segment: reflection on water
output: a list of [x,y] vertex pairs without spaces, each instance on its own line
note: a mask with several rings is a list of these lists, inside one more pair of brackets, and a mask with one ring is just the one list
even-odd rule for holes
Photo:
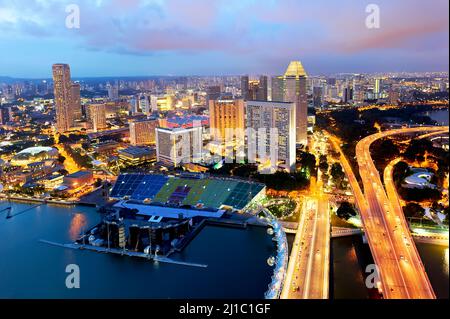
[[85,215],[81,213],[74,213],[71,220],[68,232],[69,232],[69,238],[72,240],[76,240],[80,235],[82,231],[85,231],[86,223],[87,225],[87,220]]
[[356,236],[351,236],[349,237],[333,238],[331,242],[333,258],[332,264],[333,268],[333,297],[336,299],[365,299],[369,298],[369,294],[364,282],[364,278],[356,250],[356,245],[358,240]]
[[437,297],[438,298],[449,298],[449,248],[443,246],[430,244],[420,243],[416,243],[416,245],[430,281]]

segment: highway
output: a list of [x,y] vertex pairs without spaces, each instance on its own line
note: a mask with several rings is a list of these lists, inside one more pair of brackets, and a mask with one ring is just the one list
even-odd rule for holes
[[388,198],[370,153],[370,146],[376,140],[392,135],[449,130],[448,127],[414,127],[387,131],[368,136],[360,141],[356,147],[356,154],[361,178],[363,183],[365,196],[369,209],[362,212],[361,216],[370,247],[376,263],[379,269],[383,296],[387,298],[418,299],[434,299],[435,295],[432,288],[414,243],[410,234],[408,225],[404,217],[401,206],[398,201],[391,202]]
[[290,256],[285,282],[281,296],[282,299],[328,299],[329,293],[330,240],[331,230],[328,196],[323,193],[323,188],[321,176],[319,171],[317,182],[314,177],[311,178],[310,195],[305,197],[297,230]]
[[[332,136],[328,136],[334,147],[340,154],[341,165],[346,173],[355,197],[355,201],[359,209],[364,229],[375,263],[378,267],[379,280],[378,288],[386,299],[414,299],[418,298],[433,299],[435,295],[419,257],[402,212],[400,216],[392,213],[393,209],[388,199],[370,154],[370,145],[376,140],[391,135],[448,130],[448,127],[415,127],[386,131],[369,136],[360,141],[356,147],[356,155],[364,188],[364,196],[350,165],[340,147],[340,140]],[[401,234],[407,234],[406,238]]]
[[283,299],[327,299],[329,292],[329,263],[330,253],[329,249],[330,237],[330,223],[328,202],[321,199],[309,198],[304,201],[301,217],[294,241],[287,272],[286,280],[281,297]]

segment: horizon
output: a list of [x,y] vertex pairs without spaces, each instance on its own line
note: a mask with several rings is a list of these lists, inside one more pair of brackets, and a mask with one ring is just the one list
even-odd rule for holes
[[[108,75],[98,76],[94,75],[90,76],[73,76],[72,69],[71,67],[71,80],[86,79],[118,78],[116,79],[125,78],[161,78],[165,77],[169,78],[188,77],[197,77],[201,78],[218,77],[234,77],[247,76],[251,77],[255,76],[264,75],[271,77],[279,76],[284,73],[276,74],[255,73],[251,74],[247,73],[235,74],[207,74],[203,75],[197,74],[182,74],[176,75],[172,74],[166,75],[160,74],[138,75]],[[373,72],[344,72],[324,74],[313,74],[307,73],[307,77],[327,77],[351,75],[379,76],[383,74],[399,75],[402,74],[411,76],[415,74],[437,74],[441,73],[449,76],[450,71],[448,70],[437,71],[395,71]],[[8,75],[0,74],[0,79],[5,78],[16,80],[28,80],[32,81],[41,80],[52,80],[52,75],[50,70],[50,75],[43,77],[16,77]]]

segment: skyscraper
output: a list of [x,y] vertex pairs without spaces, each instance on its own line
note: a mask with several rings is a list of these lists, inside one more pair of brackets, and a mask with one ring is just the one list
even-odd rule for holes
[[215,86],[209,86],[207,89],[207,98],[206,103],[207,107],[209,105],[209,101],[218,99],[220,97],[221,93],[221,86],[217,85],[213,85]]
[[376,78],[375,80],[374,91],[374,96],[376,99],[381,98],[381,84],[382,86],[381,80],[380,78]]
[[241,99],[232,100],[234,99],[219,99],[209,101],[209,109],[210,123],[211,139],[215,141],[219,141],[223,142],[227,137],[232,139],[236,137],[236,135],[230,137],[226,136],[226,130],[228,129],[239,130],[244,131],[244,101]]
[[146,120],[131,122],[129,127],[130,131],[130,142],[132,145],[136,145],[155,144],[155,130],[158,125],[158,119],[150,119]]
[[93,105],[89,105],[89,113],[91,121],[93,126],[93,130],[96,132],[99,130],[108,128],[107,127],[106,118],[106,105],[104,104],[91,104]]
[[244,100],[248,100],[249,98],[249,76],[245,75],[247,76],[241,76],[241,95]]
[[70,68],[68,64],[54,64],[52,68],[54,87],[54,100],[56,112],[56,130],[61,133],[69,131],[73,124],[73,120],[74,118],[72,104],[73,104],[71,91],[72,85],[70,77]]
[[[247,137],[247,148],[259,150],[261,144],[265,138],[266,153],[272,158],[271,152],[275,149],[277,153],[277,163],[270,163],[273,165],[279,166],[290,172],[295,169],[296,154],[295,135],[296,132],[295,127],[296,124],[295,103],[291,102],[246,101],[246,115],[247,113],[246,127],[253,130],[257,135],[256,138]],[[277,128],[277,137],[278,145],[273,145],[270,135],[270,129]],[[267,159],[262,159],[258,153],[257,160],[262,161]],[[264,132],[264,136],[261,136],[260,132]],[[257,144],[250,147],[250,143]]]
[[119,99],[119,92],[118,83],[114,84],[108,84],[108,99],[112,100],[114,101]]
[[12,120],[13,114],[12,115],[12,110],[10,106],[6,106],[4,107],[0,107],[0,125],[3,125]]
[[78,83],[72,83],[71,86],[71,94],[72,102],[73,116],[74,120],[80,120],[82,117],[81,103],[80,90],[80,84]]
[[256,94],[256,99],[260,101],[267,101],[268,99],[268,77],[263,75],[261,77],[260,75],[259,81],[258,90]]
[[306,145],[307,143],[307,111],[308,107],[307,94],[307,75],[300,61],[291,61],[284,75],[276,77],[272,79],[272,101],[294,102],[296,107],[296,143]]

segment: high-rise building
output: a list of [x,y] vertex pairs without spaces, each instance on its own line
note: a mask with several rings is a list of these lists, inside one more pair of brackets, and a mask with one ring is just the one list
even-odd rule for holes
[[156,147],[157,161],[162,162],[175,167],[185,163],[197,162],[201,160],[203,143],[202,138],[202,126],[195,126],[190,128],[162,128],[160,127],[156,128]]
[[54,87],[54,100],[56,112],[56,130],[61,133],[64,132],[69,131],[73,125],[73,121],[74,117],[72,103],[73,105],[71,89],[72,85],[70,77],[70,68],[68,64],[54,64],[52,68]]
[[110,83],[108,86],[108,97],[109,99],[114,101],[119,99],[119,90],[117,82],[116,84],[111,85]]
[[344,103],[348,103],[353,100],[353,88],[349,86],[347,87],[345,87],[343,93],[343,101]]
[[[296,114],[295,103],[290,102],[246,101],[246,112],[247,116],[246,125],[248,129],[252,129],[256,134],[256,138],[247,137],[247,149],[260,150],[260,143],[265,143],[266,153],[272,159],[274,148],[277,153],[277,163],[271,163],[271,165],[281,167],[290,172],[295,169],[296,155]],[[273,145],[271,134],[273,128],[277,129],[277,139],[278,145]],[[257,160],[261,161],[269,159],[268,158],[262,159],[261,154],[257,154]],[[264,132],[264,136],[261,136],[261,132]],[[250,146],[251,142],[255,145]]]
[[382,86],[381,80],[380,78],[376,78],[375,80],[374,91],[374,95],[375,99],[381,98],[381,84]]
[[144,94],[139,97],[139,102],[140,108],[143,114],[149,115],[151,112],[151,105],[150,101],[149,96],[148,96]]
[[100,130],[105,129],[107,128],[106,117],[106,105],[104,104],[93,104],[89,105],[89,115],[92,123],[93,129],[96,132]]
[[245,75],[247,76],[241,76],[241,95],[244,100],[248,100],[249,98],[249,76]]
[[[244,118],[244,103],[243,99],[219,99],[209,101],[209,110],[210,122],[211,140],[223,142],[226,139],[234,139],[245,129]],[[227,136],[226,129],[233,129],[234,131],[233,136]]]
[[307,75],[300,61],[291,61],[284,75],[276,77],[272,79],[272,101],[294,102],[296,106],[296,143],[306,145],[307,143],[307,111],[308,107],[307,92]]
[[258,90],[256,94],[256,100],[263,101],[267,101],[268,99],[268,77],[263,75],[261,77],[260,75],[259,81]]
[[8,122],[12,120],[13,116],[11,107],[7,106],[3,106],[5,107],[0,107],[0,125],[4,125]]
[[158,125],[158,119],[150,119],[146,120],[131,122],[129,127],[130,131],[130,142],[132,145],[136,145],[155,144],[155,130]]
[[207,89],[207,104],[205,105],[209,105],[209,101],[218,99],[221,95],[221,86],[216,85],[214,86],[209,86]]
[[73,111],[73,116],[74,120],[81,120],[82,118],[81,100],[80,93],[80,84],[78,83],[72,83],[71,88],[72,105]]
[[323,98],[323,88],[319,86],[315,86],[317,87],[313,87],[313,106],[317,108],[319,108],[322,106]]

